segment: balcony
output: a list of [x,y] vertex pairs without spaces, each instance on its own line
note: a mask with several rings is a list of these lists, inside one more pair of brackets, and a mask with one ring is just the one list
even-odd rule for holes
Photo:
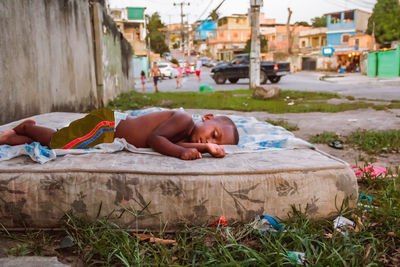
[[355,21],[356,15],[356,10],[351,10],[353,11],[349,11],[337,13],[328,14],[327,19],[327,30],[330,31],[335,30],[339,30],[354,29],[356,26],[356,19]]

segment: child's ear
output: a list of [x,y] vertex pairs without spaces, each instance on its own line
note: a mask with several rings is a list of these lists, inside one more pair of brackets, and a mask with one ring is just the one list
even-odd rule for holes
[[214,118],[213,114],[205,114],[202,119],[203,122],[209,120],[213,120]]

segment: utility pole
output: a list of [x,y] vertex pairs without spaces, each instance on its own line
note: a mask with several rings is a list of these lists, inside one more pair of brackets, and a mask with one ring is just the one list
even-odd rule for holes
[[[372,37],[373,45],[373,51],[376,51],[376,47],[375,32],[375,21],[373,21]],[[399,4],[400,2],[400,0],[399,0]]]
[[251,40],[250,63],[250,70],[249,68],[250,80],[249,89],[254,89],[260,85],[260,25],[259,21],[260,11],[260,7],[263,6],[263,0],[250,0],[250,13],[251,35]]
[[190,37],[190,30],[191,32],[189,21],[189,14],[186,15],[187,19],[186,23],[187,29],[187,51],[188,49],[187,54],[189,58],[191,54],[190,53],[191,47],[190,40],[191,42]]
[[181,13],[181,28],[180,26],[181,34],[181,47],[182,57],[184,57],[184,29],[183,16],[184,18],[183,10],[183,6],[186,5],[190,6],[190,3],[186,3],[183,1],[180,3],[175,3],[174,1],[174,6],[180,5]]

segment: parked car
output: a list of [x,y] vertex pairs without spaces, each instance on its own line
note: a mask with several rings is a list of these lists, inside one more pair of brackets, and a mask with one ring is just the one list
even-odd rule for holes
[[221,61],[213,60],[209,62],[208,67],[214,67],[218,65],[224,64],[227,62],[223,61]]
[[[230,63],[217,65],[210,70],[212,77],[217,84],[224,84],[227,79],[232,83],[236,83],[239,79],[244,78],[249,78],[249,54],[236,55]],[[260,62],[260,83],[265,84],[269,79],[271,83],[278,83],[283,75],[290,74],[290,63],[282,62],[278,63],[274,62]]]
[[218,61],[216,60],[211,60],[208,64],[209,67],[215,67],[216,66]]
[[183,67],[186,63],[184,60],[180,59],[179,58],[178,62],[181,67]]
[[209,62],[210,62],[208,58],[201,58],[202,65],[206,67],[208,67]]
[[171,63],[167,62],[161,62],[163,63],[158,63],[158,67],[160,71],[161,75],[161,78],[165,78],[167,77],[171,79],[177,76],[177,71],[173,66]]

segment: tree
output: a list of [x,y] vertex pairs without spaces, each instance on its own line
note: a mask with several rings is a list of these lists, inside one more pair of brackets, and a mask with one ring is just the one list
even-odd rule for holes
[[367,33],[370,34],[374,33],[376,39],[379,43],[383,44],[391,42],[391,41],[400,40],[400,5],[398,0],[378,0],[373,10],[373,13],[369,19]]
[[293,12],[292,11],[288,6],[288,11],[289,13],[286,25],[287,30],[288,42],[288,54],[291,55],[292,53],[293,39],[293,33],[296,27],[297,27],[296,23],[293,27],[291,27],[290,22],[291,17]]
[[294,23],[298,25],[301,26],[310,26],[308,22],[304,21],[301,21]]
[[210,18],[214,21],[218,20],[219,16],[219,14],[215,8],[210,14],[209,17],[212,17]]
[[157,53],[162,54],[165,52],[169,52],[169,49],[165,42],[165,37],[164,33],[159,30],[164,27],[166,26],[161,22],[160,15],[156,12],[150,16],[146,15],[147,23],[148,30],[150,39],[150,49]]
[[[266,40],[264,35],[260,35],[260,51],[264,53],[268,52],[268,44],[267,40]],[[246,42],[245,48],[243,49],[243,53],[250,53],[251,47],[251,39],[248,39]]]
[[321,27],[326,27],[327,22],[327,18],[326,16],[322,16],[320,17],[315,17],[311,19],[312,25],[312,27],[316,28]]

